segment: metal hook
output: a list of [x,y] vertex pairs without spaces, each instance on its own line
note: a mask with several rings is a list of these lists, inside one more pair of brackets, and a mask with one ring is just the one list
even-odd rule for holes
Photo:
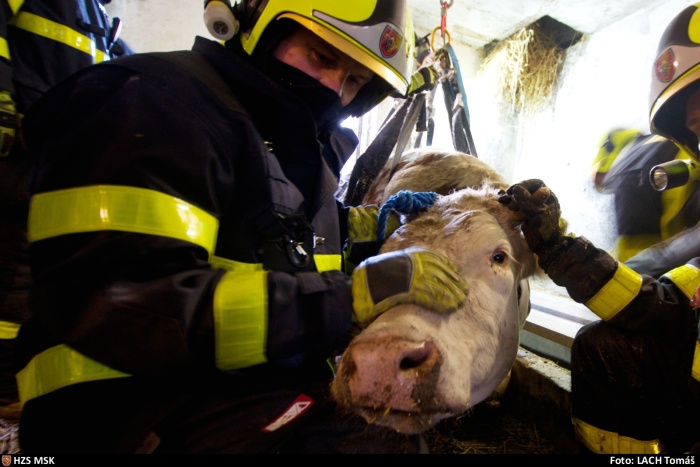
[[[430,45],[433,52],[437,50],[434,45],[435,38],[436,32],[442,28],[440,26],[435,28],[432,32],[431,37],[431,41]],[[446,29],[444,29],[443,36],[443,46],[451,42],[451,37],[449,31]],[[445,42],[445,36],[447,36],[447,40]]]

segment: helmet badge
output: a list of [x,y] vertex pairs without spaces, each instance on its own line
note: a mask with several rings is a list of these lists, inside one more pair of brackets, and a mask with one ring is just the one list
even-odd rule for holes
[[672,79],[675,74],[675,56],[671,48],[670,48],[660,56],[657,60],[654,67],[656,76],[659,81],[664,83],[668,82]]
[[399,31],[398,31],[391,25],[387,25],[381,35],[380,40],[380,49],[383,57],[388,58],[393,57],[398,51],[402,41],[402,37]]

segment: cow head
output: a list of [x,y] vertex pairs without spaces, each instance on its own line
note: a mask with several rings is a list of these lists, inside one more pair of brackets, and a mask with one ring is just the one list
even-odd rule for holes
[[421,433],[443,419],[460,414],[490,396],[508,374],[516,359],[520,330],[529,311],[528,277],[538,272],[535,256],[529,249],[515,220],[508,209],[496,201],[503,184],[488,182],[477,188],[464,188],[442,196],[425,212],[413,216],[384,243],[382,252],[417,246],[428,248],[451,258],[468,284],[467,301],[461,308],[449,315],[441,315],[415,305],[399,305],[384,313],[353,339],[339,361],[337,375],[332,384],[332,397],[342,406],[362,416],[370,423],[386,426],[403,433]]

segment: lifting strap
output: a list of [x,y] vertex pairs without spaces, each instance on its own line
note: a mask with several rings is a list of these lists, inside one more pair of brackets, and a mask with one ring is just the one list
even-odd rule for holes
[[[428,91],[417,92],[408,96],[400,106],[391,113],[369,147],[357,160],[346,185],[337,195],[348,206],[360,205],[369,188],[387,163],[390,154],[394,148],[389,178],[392,177],[414,130],[418,132],[413,148],[421,147],[423,132],[427,132],[427,146],[431,146],[435,127],[432,115],[432,107],[437,86]],[[422,56],[419,51],[416,56],[423,66],[432,66],[437,62],[442,70],[440,81],[443,92],[444,102],[450,123],[453,146],[455,150],[478,157],[470,126],[470,119],[465,89],[456,53],[450,44],[450,36],[446,26],[447,13],[454,1],[441,1],[441,25],[432,32],[432,38],[429,42],[427,37],[420,38],[416,37],[416,51],[424,50]],[[436,50],[434,46],[434,38],[439,29],[444,43],[442,48]],[[432,57],[427,60],[429,50]]]
[[409,107],[399,134],[391,164],[390,179],[393,174],[404,152],[414,128],[416,128],[417,123],[422,112],[426,111],[425,103],[426,99],[425,93],[421,92],[410,97],[410,102]]
[[[453,6],[454,0],[440,0],[441,14],[441,24],[432,31],[429,46],[434,55],[433,61],[439,63],[443,71],[442,86],[445,105],[450,122],[454,149],[478,157],[470,127],[470,119],[466,96],[466,90],[464,86],[457,56],[451,45],[451,36],[447,27],[447,17],[449,8]],[[443,40],[443,47],[438,50],[435,46],[435,38],[438,30]],[[426,39],[421,40],[424,44]]]
[[[411,111],[411,107],[415,108],[413,98],[403,99],[400,106],[392,111],[387,118],[375,138],[363,154],[359,156],[353,168],[344,194],[339,195],[346,206],[360,206],[372,183],[386,164],[393,149],[396,145],[401,133],[404,128],[412,129],[419,112]],[[412,125],[406,120],[410,117],[415,119]]]
[[[428,92],[418,92],[402,100],[398,108],[392,110],[367,150],[357,159],[345,188],[338,196],[346,206],[360,206],[365,195],[381,170],[387,165],[389,155],[393,153],[391,164],[391,177],[400,160],[414,130],[420,132],[414,146],[419,149],[422,135],[427,129],[427,146],[432,145],[434,126],[431,110],[437,86]],[[449,65],[448,71],[441,79],[445,105],[451,124],[452,139],[455,150],[478,157],[470,129],[468,109],[466,105],[466,96],[460,73],[454,69],[454,65]],[[443,56],[447,55],[447,62],[457,64],[453,49],[447,44],[448,51],[439,51]]]
[[442,87],[445,106],[451,125],[453,145],[456,150],[467,153],[475,157],[478,157],[474,141],[471,133],[470,124],[470,119],[465,89],[462,78],[457,57],[451,45],[447,43],[444,48],[437,51],[436,55],[443,56],[447,65],[445,77],[442,80]]

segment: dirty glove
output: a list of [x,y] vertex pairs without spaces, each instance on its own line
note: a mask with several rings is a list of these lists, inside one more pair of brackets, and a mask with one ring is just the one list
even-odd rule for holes
[[570,238],[564,236],[561,227],[561,209],[557,198],[541,179],[530,179],[509,187],[507,191],[501,195],[498,201],[509,208],[513,213],[514,217],[520,222],[523,233],[530,248],[538,257],[539,266],[546,272],[554,261],[568,246]]
[[407,93],[409,95],[428,90],[432,90],[439,80],[440,74],[438,70],[431,66],[425,66],[420,68],[412,75],[410,84]]
[[468,288],[467,283],[458,273],[452,261],[444,256],[421,247],[412,247],[382,254],[367,259],[356,268],[352,275],[352,288],[354,319],[363,328],[373,321],[378,315],[399,304],[415,304],[438,313],[444,314],[453,312],[464,304]]
[[14,142],[15,137],[18,125],[15,104],[9,92],[7,91],[0,91],[0,157],[5,157],[9,155]]
[[[356,265],[366,258],[377,254],[381,245],[377,242],[378,224],[378,216],[381,209],[376,205],[369,205],[348,208],[348,239],[344,254],[346,263],[345,270],[346,274],[351,274]],[[399,216],[396,212],[391,212],[388,219],[385,238],[389,237],[401,224]]]

